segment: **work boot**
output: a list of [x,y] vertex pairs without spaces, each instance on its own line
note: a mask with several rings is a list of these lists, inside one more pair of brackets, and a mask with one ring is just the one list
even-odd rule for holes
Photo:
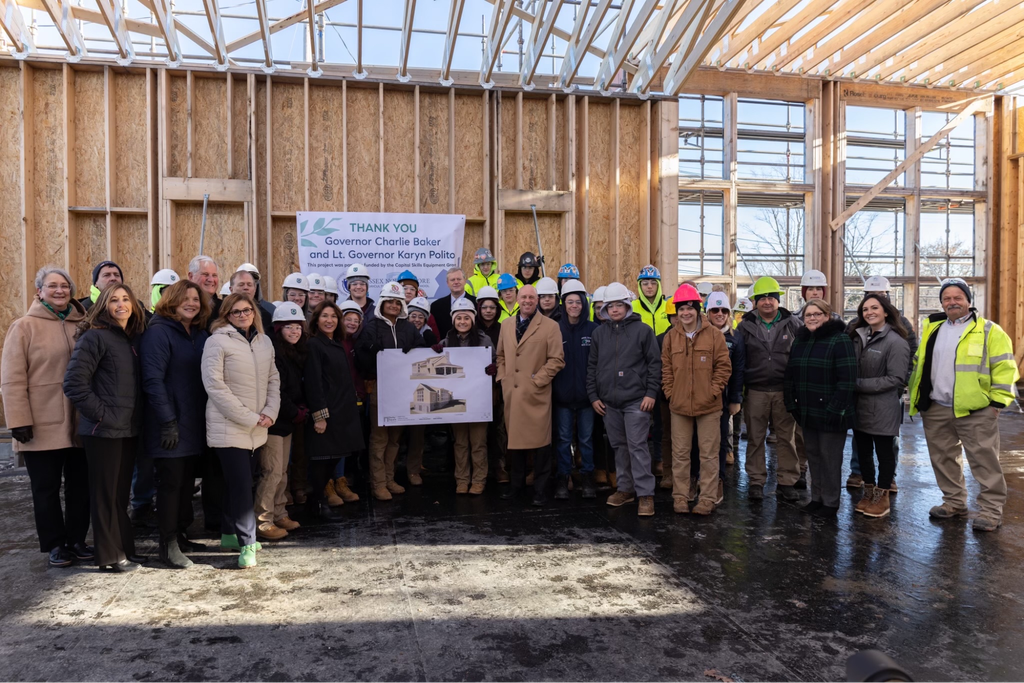
[[839,507],[833,507],[822,504],[822,505],[810,513],[813,516],[828,519],[836,519]]
[[501,493],[499,497],[503,500],[513,500],[519,497],[521,489],[521,487],[517,486],[509,486],[506,490]]
[[383,501],[387,501],[392,500],[392,496],[390,492],[387,487],[383,486],[379,486],[374,488],[372,492],[373,496],[378,500]]
[[690,510],[688,501],[678,498],[674,498],[673,503],[673,509],[675,513],[684,514],[688,514]]
[[250,568],[256,566],[257,562],[255,553],[257,552],[256,544],[243,546],[240,550],[238,561],[238,568]]
[[735,464],[735,452],[731,449],[726,452],[726,464],[731,465]]
[[658,488],[671,491],[673,488],[673,481],[672,477],[667,476],[663,476],[658,484]]
[[291,490],[286,490],[285,494],[286,498],[285,505],[288,506],[292,506],[295,504]]
[[386,488],[390,493],[395,494],[401,494],[405,493],[406,489],[392,480],[385,483]]
[[889,490],[890,496],[895,496],[898,492],[898,488],[895,480],[894,479]]
[[950,503],[944,501],[941,505],[932,507],[929,511],[929,516],[933,518],[946,519],[957,517],[964,517],[968,515],[968,508],[956,508]]
[[420,474],[413,474],[409,473],[407,479],[408,477],[408,483],[413,486],[420,486],[424,483]]
[[699,480],[696,478],[691,478],[689,488],[688,498],[687,498],[689,502],[693,502],[698,498]]
[[344,502],[356,502],[360,500],[359,496],[350,489],[346,477],[341,477],[334,480],[334,488],[337,495],[341,497]]
[[532,486],[534,482],[534,475],[533,471],[531,471],[526,475],[525,480],[525,485],[528,486]]
[[567,484],[567,475],[562,476],[558,476],[554,497],[557,500],[568,500],[570,496]]
[[582,477],[581,494],[583,499],[592,499],[596,498],[596,489],[593,476],[591,473],[583,473]]
[[870,484],[865,484],[864,495],[855,507],[855,513],[863,513],[869,506],[871,504],[872,496],[875,486]]
[[291,520],[289,516],[285,515],[285,516],[275,521],[274,524],[278,527],[287,531],[291,531],[300,528],[301,525],[293,520]]
[[870,503],[863,511],[864,515],[870,517],[883,517],[889,515],[890,510],[889,497],[889,491],[878,487],[873,487]]
[[466,482],[457,482],[456,493],[457,495],[461,495],[468,494],[469,490],[469,484]]
[[715,501],[715,504],[718,505],[722,503],[724,499],[724,482],[722,479],[718,479],[717,494]]
[[748,491],[748,499],[754,501],[754,500],[758,501],[763,500],[764,496],[763,489],[763,485],[757,484],[750,484]]
[[485,482],[475,482],[470,485],[469,491],[469,495],[479,495],[483,493],[485,489]]
[[802,511],[811,514],[823,506],[823,503],[820,501],[815,501],[813,500],[799,507]]
[[787,502],[793,502],[799,500],[800,496],[793,485],[779,485],[777,488],[777,493]]
[[639,500],[637,516],[652,516],[655,514],[654,507],[654,496],[641,496]]
[[316,514],[322,519],[329,521],[338,521],[344,519],[344,513],[336,507],[332,507],[324,501],[321,501],[316,504]]
[[593,473],[594,483],[598,486],[603,486],[608,484],[608,472],[605,470],[595,469]]
[[663,476],[664,471],[663,470],[663,461],[657,461],[652,464],[652,473],[655,477],[659,477]]
[[185,556],[179,547],[176,538],[164,543],[160,543],[159,553],[159,557],[162,562],[168,566],[175,569],[186,569],[192,566],[193,562]]
[[1001,520],[984,517],[979,516],[972,521],[972,530],[976,532],[992,532],[998,529],[1001,525]]
[[506,484],[510,482],[510,477],[508,473],[505,469],[500,469],[497,475],[497,482],[500,484]]
[[608,472],[608,484],[611,489],[617,489],[617,474],[614,472]]
[[295,490],[292,495],[294,504],[297,505],[305,505],[307,502],[307,496],[305,490]]
[[630,503],[636,500],[635,492],[627,492],[617,491],[609,496],[606,502],[608,506],[617,507]]
[[701,498],[693,509],[692,512],[699,515],[710,515],[715,509],[715,504],[706,498]]
[[344,505],[344,500],[335,492],[333,480],[329,480],[324,489],[324,496],[326,501],[329,506],[335,507]]
[[803,490],[807,489],[807,470],[802,470],[798,479],[793,486],[796,489]]
[[847,480],[845,485],[847,489],[856,489],[864,487],[864,480],[860,474],[851,473]]
[[257,529],[257,535],[263,539],[273,541],[280,540],[287,537],[288,533],[286,530],[277,526],[273,523],[265,522],[259,525]]

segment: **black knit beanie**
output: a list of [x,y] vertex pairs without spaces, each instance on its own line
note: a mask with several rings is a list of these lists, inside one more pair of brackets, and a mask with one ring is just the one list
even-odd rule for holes
[[116,267],[123,283],[124,280],[123,273],[119,265],[112,261],[102,261],[94,267],[92,274],[92,285],[96,284],[100,273],[103,268],[111,266]]

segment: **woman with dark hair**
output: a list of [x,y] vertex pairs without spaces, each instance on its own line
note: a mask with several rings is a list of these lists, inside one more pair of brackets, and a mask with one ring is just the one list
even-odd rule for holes
[[[896,469],[895,439],[899,434],[903,415],[901,399],[911,368],[911,351],[900,313],[883,294],[868,292],[858,307],[858,316],[850,333],[858,364],[858,376],[856,382],[856,419],[853,432],[864,486],[864,494],[855,511],[870,517],[888,516],[890,509],[889,495]],[[877,487],[873,450],[878,456]]]
[[[305,449],[310,462],[316,512],[323,518],[336,518],[327,499],[329,485],[333,492],[333,475],[339,460],[362,449],[364,445],[359,419],[356,393],[349,366],[349,355],[343,344],[346,335],[339,306],[325,300],[314,309],[304,373],[304,386],[311,417],[305,427]],[[343,505],[344,501],[335,495],[334,505]]]
[[198,285],[188,280],[181,280],[164,289],[141,345],[142,383],[145,401],[144,436],[145,451],[153,460],[158,477],[157,496],[157,514],[160,537],[160,560],[171,567],[183,569],[193,565],[183,552],[190,550],[204,550],[205,546],[187,540],[186,531],[194,520],[192,497],[199,457],[205,446],[205,414],[206,394],[202,380],[201,363],[204,346],[209,336],[206,327],[210,311],[208,299]]
[[[504,420],[503,395],[500,385],[496,381],[492,381],[492,420],[488,427],[488,449],[489,471],[498,484],[502,484],[510,481],[506,466],[505,456],[507,447],[507,437]],[[500,332],[500,298],[498,293],[492,286],[483,286],[477,293],[477,310],[476,323],[477,329],[486,334],[495,349]]]
[[267,442],[268,430],[276,421],[280,405],[280,378],[274,359],[273,343],[264,333],[257,302],[248,294],[234,293],[225,298],[218,319],[214,322],[202,356],[202,378],[209,398],[206,405],[207,441],[220,461],[224,476],[224,499],[221,548],[239,549],[238,567],[243,568],[256,566],[255,554],[262,546],[257,542],[253,495],[253,475],[257,453]]
[[[354,301],[348,300],[338,305],[343,317],[341,325],[345,332],[342,342],[348,357],[349,367],[357,399],[357,409],[362,435],[369,434],[366,386],[355,360],[355,343],[363,328],[363,311]],[[335,468],[333,484],[334,496],[341,499],[342,503],[359,501],[361,497],[350,489],[345,466],[348,458],[340,458]],[[326,492],[329,504],[338,505],[337,501],[333,500],[329,488]],[[357,463],[355,457],[352,462]]]
[[136,555],[133,530],[127,511],[129,502],[137,439],[142,429],[143,414],[139,352],[140,340],[145,330],[145,315],[136,297],[127,285],[112,284],[101,292],[85,319],[78,326],[77,341],[63,381],[63,391],[79,412],[78,433],[82,438],[88,462],[91,511],[96,562],[103,569],[124,572],[136,570],[146,558]]

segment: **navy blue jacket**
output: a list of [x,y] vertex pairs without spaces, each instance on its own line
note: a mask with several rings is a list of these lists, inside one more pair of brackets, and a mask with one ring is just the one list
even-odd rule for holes
[[[205,415],[207,396],[202,380],[201,363],[204,347],[210,333],[191,325],[189,332],[181,322],[155,314],[141,340],[141,364],[145,411],[143,438],[145,452],[152,457],[184,457],[201,454],[206,444],[206,420]],[[161,425],[172,420],[177,420],[179,439],[177,447],[169,452],[161,447]]]
[[565,364],[552,381],[554,402],[559,405],[574,408],[584,408],[591,405],[587,391],[587,371],[592,335],[599,325],[588,320],[582,320],[574,325],[569,325],[568,316],[564,313],[558,321],[562,335]]
[[745,373],[745,343],[742,335],[733,330],[730,325],[730,329],[724,334],[729,353],[732,369],[729,381],[723,394],[723,406],[727,413],[729,403],[741,404]]

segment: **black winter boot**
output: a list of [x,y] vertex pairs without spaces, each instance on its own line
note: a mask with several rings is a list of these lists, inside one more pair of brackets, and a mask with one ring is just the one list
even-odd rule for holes
[[176,569],[186,569],[192,566],[193,562],[183,554],[178,545],[177,539],[173,539],[165,543],[161,541],[159,552],[160,560],[169,567]]
[[596,486],[594,480],[593,474],[588,472],[582,475],[582,498],[587,499],[592,499],[596,498]]

